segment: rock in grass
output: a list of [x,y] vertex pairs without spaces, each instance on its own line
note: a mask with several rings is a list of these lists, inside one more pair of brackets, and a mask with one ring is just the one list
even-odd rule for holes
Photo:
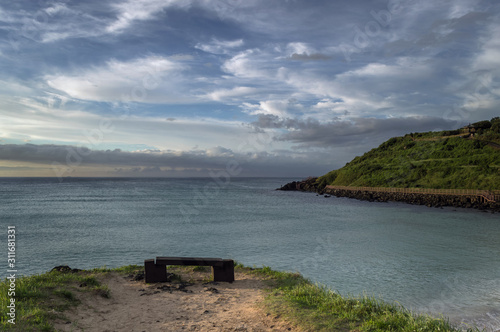
[[81,271],[81,269],[71,269],[69,266],[65,265],[61,265],[63,266],[57,266],[52,269],[51,272],[55,271],[65,273],[69,272],[76,273]]

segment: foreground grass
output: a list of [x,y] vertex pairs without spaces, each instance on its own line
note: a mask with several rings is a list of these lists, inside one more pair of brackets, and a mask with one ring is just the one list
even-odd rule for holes
[[53,271],[42,274],[17,278],[16,283],[15,295],[16,313],[15,325],[8,322],[9,319],[7,305],[11,302],[8,293],[9,285],[5,279],[0,284],[0,330],[27,331],[55,331],[51,323],[57,319],[64,319],[64,311],[79,304],[78,293],[85,292],[92,292],[99,296],[109,298],[109,289],[98,281],[98,277],[111,271],[127,274],[138,269],[144,269],[140,266],[127,266],[116,269],[110,269],[102,268],[91,270],[75,272],[63,272]]
[[[369,297],[344,297],[323,286],[314,285],[297,273],[274,271],[267,267],[261,268],[250,268],[237,264],[236,271],[258,276],[267,280],[270,286],[264,305],[266,309],[308,331],[438,331],[461,331],[451,326],[445,319],[437,319],[423,315],[416,315],[402,307]],[[108,272],[116,272],[126,275],[144,271],[142,266],[132,265],[113,269],[101,268],[77,272],[52,272],[20,278],[16,281],[16,325],[8,323],[7,309],[8,301],[8,284],[5,280],[0,283],[0,291],[1,319],[0,330],[31,331],[54,331],[52,322],[58,319],[64,319],[64,311],[79,304],[78,292],[94,292],[97,296],[110,297],[108,288],[97,280]],[[196,267],[181,267],[186,271],[210,273],[208,269]],[[476,328],[468,331],[478,331]]]
[[[384,302],[371,297],[344,297],[326,287],[313,284],[299,274],[295,273],[273,271],[267,267],[260,269],[253,269],[248,272],[262,276],[270,280],[271,288],[265,302],[266,308],[274,313],[287,319],[308,331],[393,331],[397,332],[414,331],[462,331],[454,327],[446,319],[438,319],[425,315],[416,315],[401,306]],[[467,331],[479,331],[476,329],[470,329]]]

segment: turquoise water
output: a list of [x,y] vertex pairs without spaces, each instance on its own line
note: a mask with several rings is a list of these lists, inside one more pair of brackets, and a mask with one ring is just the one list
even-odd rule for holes
[[66,179],[61,183],[51,179],[0,179],[0,214],[5,240],[9,224],[17,227],[17,267],[21,274],[29,275],[46,271],[57,265],[68,265],[73,268],[115,267],[127,264],[142,264],[145,259],[160,256],[199,256],[232,258],[246,265],[267,266],[280,270],[297,271],[314,281],[325,284],[343,294],[359,295],[364,292],[390,301],[396,301],[416,311],[447,315],[454,322],[474,322],[491,330],[500,329],[500,215],[471,210],[447,208],[439,209],[396,203],[373,203],[344,198],[324,198],[311,193],[274,191],[277,187],[293,179],[260,178],[215,180],[208,179]]

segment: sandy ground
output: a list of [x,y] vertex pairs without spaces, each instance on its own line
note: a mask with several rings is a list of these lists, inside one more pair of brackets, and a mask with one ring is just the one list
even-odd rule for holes
[[203,279],[211,272],[191,272],[187,275],[175,271],[182,276],[184,281],[190,281],[188,285],[171,282],[147,285],[143,281],[134,281],[130,276],[126,277],[113,272],[101,281],[109,286],[111,296],[107,299],[89,292],[77,293],[81,303],[78,307],[65,311],[66,320],[56,322],[55,327],[58,331],[144,331],[148,332],[161,331],[300,331],[296,327],[269,313],[259,304],[263,301],[266,284],[254,276],[236,273],[234,283],[204,283]]

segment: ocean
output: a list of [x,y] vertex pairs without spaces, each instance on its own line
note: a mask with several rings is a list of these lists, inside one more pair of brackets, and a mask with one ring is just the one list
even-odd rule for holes
[[[6,244],[8,225],[16,228],[16,265],[19,275],[30,275],[45,272],[58,265],[68,265],[72,268],[115,267],[131,264],[143,264],[144,260],[158,256],[186,256],[231,258],[248,266],[268,266],[277,270],[297,271],[312,281],[326,285],[344,295],[369,295],[389,301],[395,301],[417,312],[444,315],[457,324],[474,324],[492,331],[500,329],[500,215],[473,210],[449,208],[431,208],[400,203],[376,203],[336,197],[325,198],[312,193],[275,191],[279,186],[296,179],[282,178],[210,178],[168,179],[66,178],[62,181],[46,178],[0,178],[0,218]],[[7,274],[7,251],[4,245],[3,276]]]

